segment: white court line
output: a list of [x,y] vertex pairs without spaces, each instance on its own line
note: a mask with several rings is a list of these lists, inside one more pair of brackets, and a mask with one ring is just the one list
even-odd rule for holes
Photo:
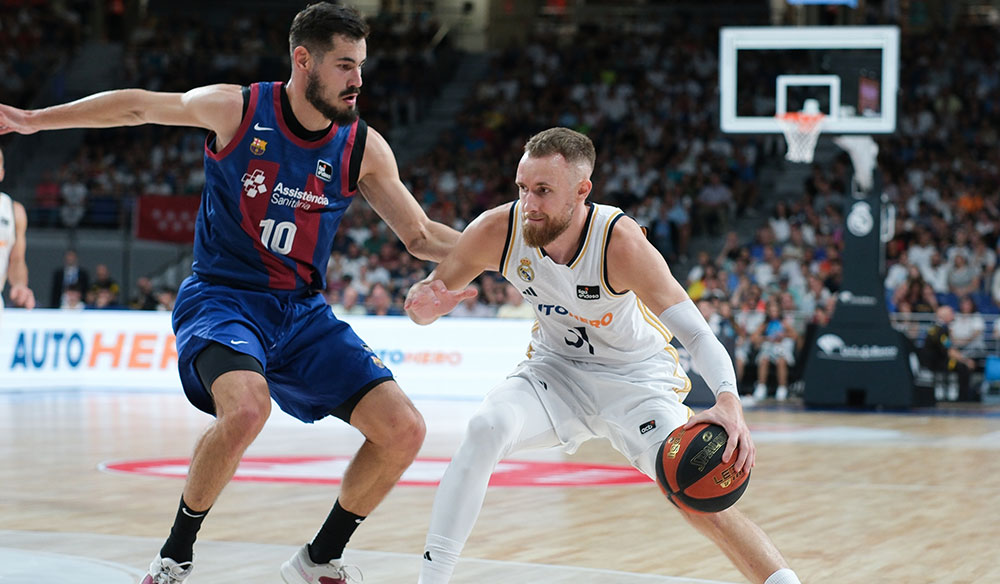
[[[159,539],[98,534],[0,530],[0,581],[4,584],[37,584],[41,582],[71,581],[75,584],[114,584],[135,582],[145,572],[119,563],[126,560],[138,566],[146,565],[163,542]],[[725,581],[631,573],[602,569],[469,558],[462,557],[456,571],[455,584],[473,581],[462,574],[478,574],[479,580],[489,573],[489,582],[570,582],[588,584],[735,584]],[[235,542],[201,541],[196,545],[195,570],[191,583],[210,582],[214,584],[249,584],[259,582],[273,584],[279,564],[296,552],[297,546]],[[363,567],[368,581],[382,583],[415,582],[420,559],[418,554],[347,549],[346,559]],[[58,552],[62,550],[87,548],[95,555],[116,556],[119,562],[87,558]],[[244,562],[251,557],[260,569],[244,567],[235,573],[232,565]],[[11,573],[25,574],[26,569],[34,569],[28,579],[8,579],[4,564]],[[42,577],[59,574],[58,578]],[[227,572],[232,574],[229,579],[224,576]]]

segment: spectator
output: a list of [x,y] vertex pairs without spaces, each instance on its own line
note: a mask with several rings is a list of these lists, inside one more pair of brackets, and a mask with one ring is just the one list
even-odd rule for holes
[[67,250],[64,254],[63,266],[57,269],[53,273],[50,291],[50,298],[49,307],[58,308],[64,304],[63,292],[70,286],[76,286],[82,293],[90,289],[89,275],[86,269],[80,266],[77,253],[73,250]]
[[[974,398],[971,393],[970,375],[975,366],[973,361],[954,346],[950,327],[955,318],[954,311],[950,306],[939,306],[935,313],[937,322],[926,333],[923,344],[918,353],[921,361],[927,368],[937,373],[955,373],[958,378],[957,387],[949,383],[946,399],[952,400],[970,401]],[[943,398],[939,394],[938,399]]]
[[355,287],[348,285],[339,290],[339,302],[333,304],[332,307],[334,314],[341,315],[362,315],[367,313],[365,307],[359,302],[360,298],[358,291]]
[[986,349],[984,337],[985,333],[985,322],[982,316],[977,312],[975,303],[972,297],[968,295],[960,297],[959,306],[959,311],[950,327],[951,336],[955,348],[969,356],[977,355],[981,356],[985,355]]
[[731,189],[723,182],[719,173],[713,172],[709,178],[709,182],[700,191],[697,197],[696,213],[700,234],[717,234],[726,231],[728,227],[730,209],[733,203],[733,195]]
[[83,300],[83,294],[79,284],[71,284],[65,288],[61,296],[62,300],[61,305],[57,307],[63,310],[79,311],[84,310],[86,306]]
[[496,316],[499,318],[514,318],[531,319],[535,318],[535,312],[533,306],[524,300],[524,298],[519,290],[508,282],[505,287],[505,294],[506,300],[497,310]]
[[476,295],[465,299],[450,312],[448,316],[462,318],[482,318],[494,316],[495,312],[493,308],[484,302],[482,291],[483,289],[476,281],[469,285],[478,292]]
[[980,275],[976,267],[970,265],[966,253],[960,252],[955,254],[953,262],[947,272],[947,276],[948,290],[956,296],[961,297],[977,292],[980,287]]
[[164,287],[157,294],[158,305],[156,311],[162,311],[173,312],[174,306],[176,300],[177,290],[172,288]]
[[130,308],[138,310],[145,310],[149,311],[156,310],[158,303],[152,282],[149,277],[143,276],[136,280],[136,287],[137,291],[130,304]]
[[89,309],[97,309],[101,310],[108,309],[115,310],[125,308],[117,303],[115,291],[108,287],[98,287],[93,290],[93,301],[88,303],[86,307]]
[[932,313],[937,309],[938,303],[933,289],[924,280],[916,266],[911,266],[909,276],[906,282],[898,287],[893,295],[893,302],[898,313]]
[[775,398],[779,401],[784,401],[788,395],[788,369],[795,364],[798,337],[791,314],[785,316],[777,299],[770,299],[767,304],[765,321],[759,325],[753,336],[757,338],[760,348],[757,358],[758,376],[753,395],[754,400],[766,399],[768,392],[767,384],[770,371],[769,366],[774,363],[777,380]]
[[120,288],[117,282],[111,277],[110,272],[106,264],[100,263],[95,268],[94,279],[88,291],[85,299],[88,304],[97,304],[97,294],[103,289],[109,290],[111,299],[111,304],[117,305],[119,301]]
[[381,316],[398,316],[404,313],[396,306],[390,293],[384,284],[376,283],[371,288],[365,300],[365,304],[368,315]]

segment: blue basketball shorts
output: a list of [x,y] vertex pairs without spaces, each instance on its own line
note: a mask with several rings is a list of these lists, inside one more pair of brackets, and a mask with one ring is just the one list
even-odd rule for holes
[[346,323],[336,318],[322,295],[277,291],[252,291],[208,282],[192,275],[180,286],[173,313],[173,327],[176,337],[179,372],[183,388],[189,401],[201,410],[214,415],[216,410],[209,389],[204,386],[195,368],[195,359],[201,351],[214,342],[253,357],[262,365],[272,398],[283,411],[309,424],[332,414],[344,418],[342,407],[382,382],[393,379],[392,373]]

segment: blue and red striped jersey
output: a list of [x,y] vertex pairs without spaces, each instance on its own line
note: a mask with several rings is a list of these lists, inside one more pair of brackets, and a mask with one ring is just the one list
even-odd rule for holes
[[342,217],[357,191],[356,179],[366,138],[367,126],[361,119],[348,126],[333,125],[324,138],[308,142],[292,134],[281,112],[281,82],[251,84],[247,109],[236,135],[220,152],[213,152],[214,134],[207,137],[204,157],[206,180],[196,224],[193,272],[210,281],[255,290],[322,290],[335,234]]

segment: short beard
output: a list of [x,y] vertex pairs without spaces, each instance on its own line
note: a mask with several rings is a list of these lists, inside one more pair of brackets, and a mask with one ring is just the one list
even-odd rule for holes
[[550,243],[565,231],[569,227],[571,219],[571,214],[567,214],[562,220],[552,219],[548,219],[540,225],[532,225],[525,220],[523,224],[523,238],[526,245],[535,248],[541,248]]
[[[310,104],[326,118],[338,126],[350,125],[359,118],[359,111],[353,107],[346,110],[342,110],[323,99],[324,87],[315,73],[310,73],[307,79],[305,91],[305,97]],[[360,93],[360,88],[351,86],[341,93],[339,97],[343,97]]]

